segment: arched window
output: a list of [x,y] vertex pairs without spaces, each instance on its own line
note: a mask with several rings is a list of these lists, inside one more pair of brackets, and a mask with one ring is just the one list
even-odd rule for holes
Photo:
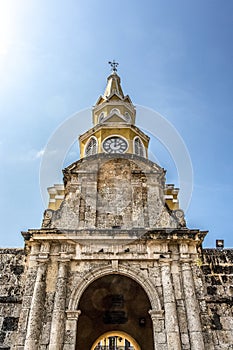
[[139,137],[135,137],[134,142],[134,150],[135,154],[141,156],[141,157],[145,157],[145,149],[144,145]]
[[97,153],[97,142],[96,138],[92,137],[91,137],[86,146],[85,151],[85,156],[89,156],[93,155]]

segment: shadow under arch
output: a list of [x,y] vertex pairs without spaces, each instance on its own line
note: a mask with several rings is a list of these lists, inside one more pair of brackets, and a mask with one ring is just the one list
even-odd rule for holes
[[147,295],[149,299],[151,306],[152,310],[161,311],[161,303],[155,286],[150,279],[145,277],[140,270],[132,268],[128,266],[119,266],[115,269],[111,266],[104,266],[106,267],[101,267],[94,269],[85,275],[82,280],[78,283],[73,291],[72,291],[68,307],[69,311],[77,311],[80,299],[86,289],[91,283],[100,278],[107,275],[114,274],[123,275],[132,279],[140,285]]
[[115,336],[121,337],[127,339],[132,345],[134,349],[135,350],[141,350],[140,346],[138,344],[134,338],[133,338],[127,333],[120,331],[110,331],[112,332],[107,332],[100,336],[94,343],[91,349],[91,350],[95,350],[96,347],[101,340],[101,339],[106,338],[112,336],[114,337]]
[[[151,305],[149,298],[142,286],[130,277],[120,274],[113,274],[111,273],[96,279],[86,288],[81,297],[78,306],[80,313],[77,324],[77,328],[76,349],[90,350],[94,342],[104,333],[118,331],[127,333],[138,343],[143,350],[153,348],[153,323],[150,315]],[[107,346],[105,350],[115,349],[116,342],[118,342],[113,336],[109,344],[110,339],[107,339]],[[127,344],[126,348],[130,345]]]

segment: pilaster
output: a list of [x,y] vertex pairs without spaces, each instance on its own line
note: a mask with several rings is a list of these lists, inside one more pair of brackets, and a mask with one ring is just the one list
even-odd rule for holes
[[42,325],[42,318],[44,309],[45,287],[45,281],[47,266],[48,259],[45,257],[38,260],[38,264],[37,275],[32,298],[31,303],[31,307],[29,315],[27,331],[25,343],[24,350],[37,350],[39,346],[39,342]]
[[190,264],[192,262],[188,259],[183,259],[181,264],[183,283],[184,294],[185,300],[187,319],[189,333],[191,348],[193,350],[205,350],[204,344],[201,325],[200,316],[200,312],[196,297],[194,284],[192,272]]
[[60,259],[59,264],[55,295],[54,304],[51,327],[50,338],[49,350],[58,350],[62,349],[64,339],[65,317],[65,311],[66,293],[67,271],[67,266],[70,259]]
[[153,309],[149,311],[150,316],[151,316],[153,327],[154,346],[154,350],[160,350],[162,346],[166,346],[166,337],[164,323],[164,311],[162,310],[157,310]]
[[167,336],[167,342],[168,350],[181,350],[181,346],[179,328],[175,298],[174,291],[172,283],[171,274],[171,269],[170,265],[171,261],[168,259],[163,259],[161,262],[161,270],[162,282],[164,302],[165,318],[165,325]]
[[77,329],[77,325],[78,319],[81,313],[81,311],[79,310],[67,310],[66,313],[67,318],[66,323],[65,340],[63,350],[75,350],[76,348],[76,343]]
[[35,283],[36,282],[38,265],[37,259],[40,248],[40,244],[32,244],[31,249],[29,261],[29,265],[27,273],[26,281],[30,281],[30,283],[26,282],[24,292],[22,303],[22,309],[21,309],[16,340],[13,348],[19,350],[24,349],[24,346],[27,332],[27,328],[30,311],[34,289]]

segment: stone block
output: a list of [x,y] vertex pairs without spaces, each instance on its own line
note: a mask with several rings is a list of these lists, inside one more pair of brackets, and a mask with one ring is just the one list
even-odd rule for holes
[[189,349],[190,349],[190,344],[189,337],[187,333],[181,333],[181,338],[182,348]]
[[225,315],[221,316],[220,315],[220,320],[223,330],[229,330],[233,331],[233,317],[227,316],[223,316]]
[[156,337],[158,344],[166,344],[166,334],[164,333],[157,333],[156,331]]

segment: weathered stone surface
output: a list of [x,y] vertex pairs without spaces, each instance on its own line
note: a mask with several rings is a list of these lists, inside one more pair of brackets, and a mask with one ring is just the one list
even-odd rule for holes
[[[131,155],[112,155],[102,154],[97,157],[84,158],[65,169],[65,197],[58,211],[46,210],[42,227],[63,229],[100,228],[104,229],[115,227],[119,227],[124,229],[162,227],[177,228],[185,225],[180,223],[180,215],[176,215],[176,211],[171,212],[165,204],[165,183],[164,170],[157,165],[144,158]],[[182,214],[182,210],[178,211]]]
[[[51,211],[50,220],[46,215],[42,230],[29,230],[25,235],[27,257],[22,250],[0,250],[1,287],[0,292],[0,347],[10,347],[15,350],[23,349],[34,350],[73,350],[81,345],[82,350],[89,350],[103,328],[108,332],[117,327],[135,335],[139,340],[142,350],[146,350],[144,344],[151,348],[154,341],[154,349],[178,350],[182,349],[193,350],[212,350],[231,349],[233,342],[233,255],[232,250],[201,250],[201,245],[206,232],[191,230],[181,225],[173,212],[164,203],[164,171],[150,162],[133,157],[112,157],[104,156],[87,162],[83,160],[75,163],[65,171],[65,198],[59,210]],[[118,303],[112,303],[114,294]],[[128,281],[124,286],[120,280]],[[97,281],[105,281],[103,286]],[[140,319],[146,322],[140,325]]]
[[206,291],[205,297],[206,297],[207,312],[209,316],[209,324],[216,348],[217,349],[232,349],[233,339],[233,309],[232,286],[232,281],[233,273],[232,275],[233,259],[233,249],[227,249],[221,250],[215,249],[203,249],[203,262],[201,269],[204,275],[203,278],[204,284]]
[[[146,283],[150,282],[154,289],[151,293],[157,292],[157,302],[165,309],[165,313],[160,320],[152,320],[156,328],[154,333],[158,347],[167,349],[167,342],[173,346],[177,341],[178,328],[180,333],[181,349],[192,349],[193,347],[190,342],[190,327],[187,327],[187,293],[193,301],[194,295],[190,288],[192,282],[200,312],[200,322],[202,335],[198,329],[193,329],[197,340],[202,336],[206,348],[215,350],[232,349],[233,339],[233,331],[232,276],[231,272],[232,258],[232,250],[219,251],[214,249],[208,250],[203,250],[201,260],[197,262],[196,257],[191,263],[188,278],[181,280],[180,275],[184,253],[177,253],[178,249],[174,249],[176,233],[172,236],[172,247],[160,244],[159,254],[155,253],[158,248],[153,248],[154,259],[151,259],[151,246],[156,247],[156,240],[160,240],[161,234],[156,234],[148,239],[141,238],[128,244],[126,250],[124,245],[118,243],[111,253],[121,259],[116,267],[116,271],[123,268],[131,274],[131,270]],[[48,349],[51,337],[51,331],[52,315],[61,314],[62,310],[67,310],[74,291],[77,286],[89,281],[91,274],[94,278],[96,272],[114,266],[109,258],[109,253],[98,253],[95,258],[89,259],[93,251],[99,250],[97,240],[95,245],[77,245],[77,249],[81,248],[79,258],[75,257],[77,250],[72,252],[72,258],[67,260],[67,278],[63,274],[62,269],[58,275],[59,258],[71,248],[63,246],[63,250],[54,247],[58,243],[51,243],[51,252],[59,252],[46,262],[46,273],[37,281],[45,286],[42,295],[44,307],[40,310],[41,320],[41,326],[37,319],[32,319],[31,327],[41,327],[39,341],[39,349]],[[33,294],[35,299],[41,296],[35,292],[35,282],[37,274],[37,267],[25,258],[23,250],[1,250],[2,271],[6,282],[1,288],[0,347],[11,348],[16,341],[18,345],[15,349],[23,348],[25,340]],[[63,349],[70,349],[74,346],[76,327],[76,321],[74,321],[74,329],[66,328],[66,317],[64,313],[64,319],[59,316],[56,327],[64,327]],[[23,296],[24,269],[28,274]],[[191,317],[193,328],[195,325],[195,316],[199,312],[195,312]],[[67,279],[65,292],[62,282],[63,278]],[[170,253],[168,262],[165,257],[168,251],[175,253]],[[111,250],[110,245],[105,244],[106,250]],[[57,293],[56,306],[54,302],[55,292]],[[101,236],[99,243],[101,248],[102,243]],[[17,328],[19,333],[16,338]]]
[[13,343],[14,343],[16,331],[17,331],[22,302],[24,279],[25,260],[24,249],[0,249],[0,316],[0,348],[5,349],[10,348]]

